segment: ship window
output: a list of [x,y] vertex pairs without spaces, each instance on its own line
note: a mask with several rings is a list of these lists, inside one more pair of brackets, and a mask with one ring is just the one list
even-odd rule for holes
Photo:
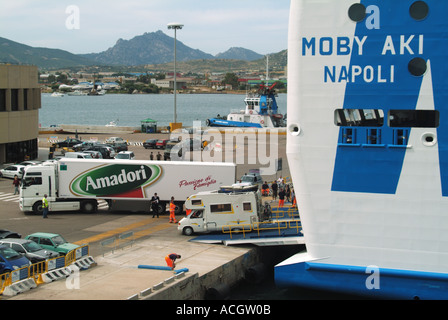
[[405,146],[408,144],[409,134],[409,129],[394,129],[393,132],[393,145],[401,146]]
[[339,126],[360,127],[382,127],[384,123],[384,114],[383,110],[379,109],[336,109],[334,115],[335,125]]
[[381,129],[367,129],[367,144],[372,145],[377,145],[381,144]]
[[227,212],[231,212],[232,210],[232,205],[230,204],[217,204],[215,205],[210,205],[210,210],[212,213]]
[[402,127],[431,128],[437,128],[439,125],[439,112],[435,110],[389,110],[389,127]]
[[356,130],[358,129],[350,128],[343,128],[342,131],[341,139],[342,139],[341,143],[346,144],[355,144],[356,142]]

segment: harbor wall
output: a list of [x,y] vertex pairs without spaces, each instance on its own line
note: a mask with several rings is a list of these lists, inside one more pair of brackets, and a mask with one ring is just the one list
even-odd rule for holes
[[202,275],[198,273],[190,274],[187,272],[184,277],[177,278],[175,276],[151,288],[148,295],[144,293],[138,294],[134,297],[143,300],[202,300],[213,297],[220,300],[225,298],[228,289],[240,282],[245,276],[246,271],[253,266],[259,263],[261,258],[261,252],[260,248],[250,248],[247,252],[232,260]]

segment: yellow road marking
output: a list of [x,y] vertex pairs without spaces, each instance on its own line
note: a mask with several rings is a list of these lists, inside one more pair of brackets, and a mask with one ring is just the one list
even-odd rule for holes
[[[160,220],[159,219],[149,218],[129,225],[114,229],[91,237],[74,242],[74,244],[80,245],[95,242],[100,241],[131,230],[137,228],[147,225],[153,224]],[[161,224],[163,225],[157,226],[136,233],[147,232],[149,230],[156,229],[162,226],[164,227],[159,230],[162,230],[169,227],[170,225]],[[148,234],[143,234],[146,235]]]

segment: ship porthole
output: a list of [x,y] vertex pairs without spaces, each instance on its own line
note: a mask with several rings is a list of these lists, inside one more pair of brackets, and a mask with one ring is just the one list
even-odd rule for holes
[[417,21],[421,21],[425,19],[428,16],[429,12],[429,8],[427,4],[423,1],[415,1],[410,7],[410,15],[413,19]]
[[355,22],[358,22],[363,21],[366,16],[366,8],[363,4],[357,3],[355,4],[354,4],[349,8],[348,15],[351,20]]
[[415,76],[422,76],[426,73],[427,69],[427,64],[425,60],[421,58],[417,57],[410,61],[408,65],[408,69],[411,74]]
[[422,141],[423,145],[430,147],[436,145],[437,143],[437,139],[435,134],[433,133],[424,133],[422,136]]
[[291,124],[293,125],[290,125],[288,129],[291,135],[296,136],[298,136],[300,134],[301,130],[299,126],[295,124]]

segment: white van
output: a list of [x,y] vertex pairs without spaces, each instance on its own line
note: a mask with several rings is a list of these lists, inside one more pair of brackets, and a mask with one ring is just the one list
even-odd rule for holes
[[230,229],[249,229],[257,223],[262,220],[261,216],[263,209],[260,191],[255,192],[227,193],[216,191],[210,192],[202,192],[188,198],[185,204],[186,209],[191,212],[188,216],[182,219],[178,224],[178,231],[185,235],[191,235],[194,233],[204,233],[216,231],[222,231],[223,227],[227,230]]
[[70,158],[87,159],[92,159],[92,158],[91,154],[79,152],[68,152],[63,156],[66,158]]
[[120,151],[115,157],[115,159],[124,160],[134,160],[135,158],[134,152],[130,151]]

